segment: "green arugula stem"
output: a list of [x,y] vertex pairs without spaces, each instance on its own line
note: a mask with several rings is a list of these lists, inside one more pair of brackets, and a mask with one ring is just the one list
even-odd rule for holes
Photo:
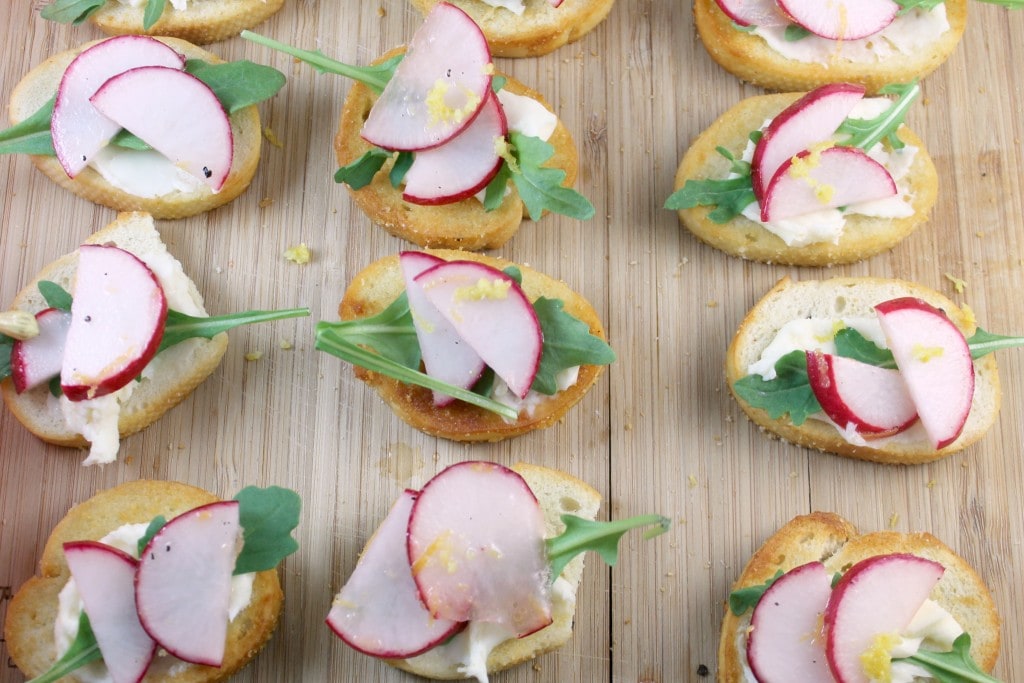
[[200,337],[209,339],[218,334],[242,325],[299,317],[310,316],[310,311],[307,307],[290,309],[263,311],[252,311],[208,317],[194,317],[169,309],[159,352],[189,338]]
[[630,517],[622,520],[602,521],[589,520],[572,515],[561,515],[567,529],[561,534],[546,540],[547,557],[552,570],[552,580],[558,577],[566,565],[577,555],[589,550],[597,551],[608,565],[613,566],[617,559],[617,544],[622,535],[633,529],[651,526],[643,535],[643,539],[649,539],[667,532],[671,523],[667,517],[653,514]]
[[50,669],[41,675],[28,681],[27,683],[54,683],[74,671],[92,662],[102,660],[102,655],[87,616],[83,611],[79,618],[79,626],[77,635],[71,645],[62,657],[56,661]]
[[919,98],[921,90],[919,82],[915,81],[908,86],[904,87],[900,86],[898,99],[879,119],[872,121],[874,125],[870,128],[852,136],[840,144],[844,146],[869,150],[898,127],[904,118],[909,107]]

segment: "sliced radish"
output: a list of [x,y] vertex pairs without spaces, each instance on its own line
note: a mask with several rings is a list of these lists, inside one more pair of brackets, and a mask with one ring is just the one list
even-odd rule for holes
[[905,629],[944,573],[944,566],[931,560],[908,554],[892,554],[870,557],[854,564],[835,586],[824,616],[826,635],[826,652],[830,669],[839,683],[868,683],[869,679],[863,668],[861,656],[873,646],[876,636],[882,634],[899,634]]
[[864,38],[879,32],[891,23],[900,9],[900,5],[890,0],[830,0],[826,3],[819,0],[777,0],[777,4],[793,21],[816,35],[833,40],[854,40]]
[[46,308],[35,315],[39,328],[39,335],[26,340],[15,340],[11,350],[11,376],[16,392],[21,393],[40,385],[59,375],[62,366],[65,343],[72,317],[70,313],[56,308]]
[[852,423],[857,431],[867,435],[886,436],[908,429],[917,420],[917,410],[899,370],[883,368],[848,358],[812,351],[807,354],[808,379],[813,392],[826,415],[842,428]]
[[66,542],[63,547],[68,566],[76,585],[105,664],[114,683],[137,683],[143,679],[156,651],[156,644],[141,626],[136,608],[134,586],[137,564],[134,558],[115,548],[93,541]]
[[831,577],[821,562],[813,562],[795,568],[778,578],[765,592],[755,607],[751,619],[751,629],[747,639],[747,659],[751,669],[759,683],[820,683],[831,680],[825,653],[822,619],[831,591]]
[[740,26],[783,26],[789,23],[787,18],[782,14],[774,0],[715,0],[720,9],[733,21]]
[[515,472],[498,464],[483,462],[463,462],[446,468],[427,483],[414,503],[408,527],[408,550],[413,576],[424,604],[435,617],[459,621],[485,621],[507,627],[520,636],[534,632],[552,622],[549,588],[550,572],[545,555],[543,514],[535,497],[525,481]]
[[824,85],[804,95],[775,116],[766,128],[755,147],[751,163],[751,175],[753,187],[759,201],[763,206],[768,185],[781,165],[793,156],[829,139],[863,97],[865,90],[863,86],[841,83]]
[[462,10],[446,2],[439,2],[429,13],[410,41],[406,54],[370,112],[361,132],[362,137],[372,144],[391,150],[421,150],[436,146],[452,138],[470,124],[487,99],[491,83],[491,53],[483,34],[475,22]]
[[143,66],[162,66],[179,70],[184,69],[184,57],[162,42],[148,36],[124,35],[103,41],[81,52],[68,66],[59,85],[51,119],[51,135],[56,156],[68,176],[73,178],[86,167],[89,161],[122,127],[98,111],[89,100],[102,85],[112,77],[130,69]]
[[499,377],[506,382],[512,392],[521,398],[527,394],[539,367],[543,341],[540,325],[532,305],[515,280],[495,268],[473,261],[449,261],[436,266],[424,272],[416,278],[426,297],[452,325],[458,333]]
[[166,297],[154,273],[134,254],[113,246],[83,245],[80,249],[70,326],[67,335],[61,371],[61,384],[64,394],[69,400],[76,401],[98,397],[114,392],[133,380],[156,354],[161,340],[167,313]]
[[224,655],[229,617],[229,604],[232,574],[241,541],[238,501],[220,501],[188,511],[166,523],[150,541],[141,555],[136,578],[135,593],[141,623],[149,635],[171,654],[187,662],[219,667]]
[[[420,284],[414,279],[428,269],[445,262],[439,258],[423,252],[406,251],[400,254],[400,263],[409,304],[426,373],[430,376],[453,385],[468,389],[480,378],[486,366],[483,360],[459,334],[454,327],[427,298]],[[434,405],[441,407],[451,404],[455,398],[441,392],[433,391]]]
[[433,617],[423,605],[410,568],[406,537],[410,513],[417,494],[406,489],[394,505],[365,548],[354,571],[335,598],[327,619],[328,626],[345,642],[358,651],[377,657],[404,658],[415,656],[444,641],[464,625],[458,622]]
[[886,168],[859,149],[847,147],[829,147],[821,151],[803,152],[783,163],[770,181],[760,217],[766,222],[781,220],[814,212],[892,196],[898,193],[895,182]]
[[960,435],[969,414],[973,399],[975,379],[971,353],[963,334],[942,311],[922,300],[910,296],[881,303],[875,307],[884,334],[909,391],[924,428],[934,448],[940,449],[953,442]]
[[471,124],[453,138],[439,146],[416,153],[412,164],[406,173],[403,198],[412,203],[427,205],[450,203],[472,196],[486,187],[499,171],[502,161],[498,153],[498,144],[507,134],[507,122],[497,96],[489,90],[484,106]]
[[562,4],[563,0],[548,0],[549,4],[553,7],[557,8],[558,7]]
[[199,79],[183,71],[156,66],[131,69],[110,79],[91,97],[90,102],[103,114],[131,132],[192,175],[203,180],[215,193],[222,187],[230,172],[233,155],[233,138],[228,115],[212,90]]

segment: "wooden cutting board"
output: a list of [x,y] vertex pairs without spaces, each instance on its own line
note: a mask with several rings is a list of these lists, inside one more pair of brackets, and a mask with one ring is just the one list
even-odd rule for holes
[[[1004,619],[1004,651],[996,672],[1005,681],[1024,670],[1024,613],[1018,598],[1024,579],[1024,472],[1023,463],[1024,351],[1000,352],[1003,411],[987,438],[962,454],[928,466],[884,467],[815,453],[767,438],[743,418],[723,383],[724,348],[746,311],[778,278],[868,274],[917,280],[971,305],[986,330],[1024,333],[1023,106],[1019,67],[1024,61],[1024,15],[973,1],[967,33],[952,59],[924,82],[925,95],[908,122],[924,138],[940,172],[940,196],[932,221],[888,253],[855,265],[822,271],[741,262],[697,243],[661,205],[672,190],[675,167],[690,141],[725,109],[759,89],[741,84],[711,61],[696,37],[688,1],[620,0],[604,24],[583,40],[540,59],[499,61],[499,66],[545,94],[575,136],[581,152],[580,190],[596,204],[597,217],[584,223],[553,216],[525,226],[500,253],[566,280],[597,306],[620,358],[561,424],[502,444],[462,445],[428,437],[402,424],[338,359],[313,351],[313,323],[334,318],[343,289],[362,265],[408,246],[371,225],[333,179],[331,140],[348,82],[236,38],[212,47],[219,55],[271,64],[290,77],[285,89],[260,109],[280,145],[266,144],[257,178],[242,198],[209,214],[160,225],[171,250],[194,276],[212,312],[309,305],[313,318],[236,330],[221,368],[191,396],[153,427],[124,441],[118,463],[101,468],[82,468],[82,453],[46,446],[27,433],[6,410],[0,411],[0,613],[15,589],[34,573],[46,536],[70,505],[127,479],[180,479],[229,496],[247,484],[289,486],[304,497],[299,552],[282,566],[287,605],[277,634],[238,681],[399,681],[412,679],[344,646],[323,624],[332,597],[354,565],[357,553],[402,487],[419,486],[446,465],[465,460],[528,461],[564,469],[596,486],[605,496],[604,516],[660,512],[674,520],[671,532],[650,542],[628,535],[614,571],[591,557],[580,594],[576,636],[566,648],[497,677],[495,681],[605,681],[677,683],[715,675],[718,631],[729,587],[754,549],[787,519],[810,510],[835,510],[864,529],[929,530],[961,552],[989,582]],[[22,156],[0,159],[0,304],[5,306],[40,267],[110,221],[114,213],[57,189]],[[363,63],[408,38],[421,19],[403,0],[373,2],[292,0],[258,31],[348,62]],[[7,101],[20,76],[51,54],[101,36],[93,27],[58,26],[38,18],[39,2],[0,2],[0,99]],[[300,267],[283,259],[285,248],[304,242],[312,249],[313,262]],[[23,681],[0,644],[0,682]]]

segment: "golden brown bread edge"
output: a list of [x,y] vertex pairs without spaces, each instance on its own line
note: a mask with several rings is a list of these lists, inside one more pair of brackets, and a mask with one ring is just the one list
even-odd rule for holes
[[[359,208],[376,224],[398,237],[425,248],[463,249],[473,251],[495,249],[507,242],[519,228],[526,210],[514,185],[509,182],[509,192],[497,209],[487,212],[478,200],[472,197],[454,203],[437,205],[419,205],[402,200],[402,190],[392,187],[388,175],[393,163],[390,159],[368,185],[358,190],[348,189]],[[334,142],[336,156],[340,166],[349,165],[373,147],[359,135],[377,95],[362,83],[354,83],[346,98]],[[562,185],[572,187],[578,172],[578,153],[571,135],[559,118],[556,129],[548,141],[554,148],[554,154],[544,166],[562,169],[567,173]],[[540,94],[512,78],[508,79],[503,87],[512,93],[528,96],[540,102],[550,111],[555,112]],[[390,51],[374,63],[378,63],[405,50],[400,47]]]
[[89,21],[106,33],[111,35],[142,34],[180,38],[199,45],[223,40],[236,36],[244,29],[251,28],[261,23],[277,12],[284,5],[284,0],[222,0],[198,2],[191,2],[186,10],[176,10],[168,2],[161,17],[148,31],[143,28],[143,20],[146,4],[142,3],[136,7],[110,0],[89,17]]
[[867,64],[838,59],[826,64],[810,64],[787,59],[769,47],[760,37],[737,29],[732,20],[720,9],[715,0],[694,0],[694,19],[699,36],[710,56],[725,69],[742,80],[776,91],[809,90],[829,82],[846,82],[862,84],[872,95],[888,84],[908,82],[916,78],[923,78],[940,66],[954,51],[965,29],[967,20],[967,0],[946,0],[945,5],[950,29],[929,49],[920,51],[912,56],[905,55]]
[[887,278],[853,277],[797,281],[784,277],[750,310],[740,325],[727,350],[725,366],[726,381],[733,396],[750,419],[765,431],[797,445],[857,459],[889,464],[917,464],[941,459],[962,450],[982,437],[995,421],[1002,399],[996,362],[992,353],[975,361],[975,390],[971,410],[961,435],[951,444],[936,451],[925,441],[907,441],[891,440],[875,448],[848,443],[830,424],[810,419],[799,426],[793,425],[787,415],[775,421],[766,411],[751,406],[736,394],[733,384],[746,375],[750,363],[756,361],[782,325],[790,320],[807,317],[874,316],[873,305],[902,296],[919,297],[943,311],[968,339],[977,329],[974,319],[941,293],[915,283]]
[[[828,512],[814,512],[795,518],[783,526],[757,549],[732,587],[732,591],[765,583],[780,570],[784,572],[809,562],[822,561],[830,573],[844,571],[858,561],[873,556],[894,553],[908,553],[938,562],[947,569],[930,597],[952,614],[972,639],[971,655],[986,672],[992,670],[998,657],[1000,646],[1000,620],[992,597],[984,581],[970,565],[952,549],[931,534],[884,531],[860,534],[854,525],[836,514]],[[736,617],[727,606],[721,629],[718,658],[718,680],[727,683],[743,681],[745,656],[738,648],[739,630],[748,624],[750,613]]]
[[[147,523],[159,514],[170,519],[188,510],[219,500],[215,495],[198,488],[178,482],[140,480],[125,483],[101,492],[71,508],[51,533],[44,548],[37,575],[30,578],[19,588],[8,606],[4,627],[4,635],[8,651],[15,664],[30,678],[47,671],[56,658],[53,630],[58,606],[58,595],[70,576],[62,548],[65,542],[80,540],[97,540],[124,524]],[[173,681],[183,683],[211,683],[225,679],[240,669],[258,653],[272,635],[283,606],[283,595],[276,569],[257,573],[254,585],[252,602],[229,624],[224,663],[221,667],[193,666],[175,676],[147,677],[147,681]]]
[[[371,386],[403,421],[425,433],[458,441],[496,441],[554,425],[579,401],[596,381],[604,366],[585,365],[580,367],[578,381],[571,387],[541,401],[532,415],[521,414],[515,422],[508,423],[500,416],[480,408],[458,401],[442,408],[434,405],[431,391],[417,386],[409,385],[359,367],[354,368],[357,377]],[[346,291],[339,308],[339,315],[344,321],[376,315],[395,300],[404,290],[398,255],[392,255],[369,265],[356,276]],[[523,274],[522,288],[531,302],[541,296],[560,299],[564,302],[564,310],[588,325],[592,334],[605,339],[605,332],[596,312],[587,300],[564,283],[532,269],[500,258],[455,250],[426,250],[444,260],[471,260],[489,265],[500,270],[514,264]]]
[[[928,219],[937,199],[938,177],[934,164],[920,138],[904,124],[898,131],[899,139],[918,149],[905,181],[912,195],[913,215],[903,218],[876,218],[848,214],[844,229],[837,243],[825,242],[796,247],[789,246],[779,237],[755,222],[739,215],[725,224],[715,223],[708,216],[715,207],[699,206],[678,211],[679,219],[686,228],[704,243],[732,255],[762,262],[809,266],[823,266],[856,262],[890,249]],[[750,97],[733,106],[697,137],[680,162],[675,178],[675,190],[682,188],[688,180],[729,177],[730,162],[715,150],[725,146],[738,160],[742,155],[751,134],[805,93],[785,93]]]
[[[230,116],[231,130],[233,138],[233,157],[230,172],[222,188],[215,194],[207,185],[190,192],[177,191],[167,195],[151,198],[136,197],[110,184],[93,168],[87,167],[74,178],[68,176],[54,155],[30,155],[33,164],[58,185],[83,198],[118,211],[145,211],[157,219],[179,219],[202,213],[230,202],[246,190],[255,174],[261,153],[262,131],[257,107],[253,105],[239,110]],[[9,107],[9,117],[12,125],[27,119],[55,95],[66,67],[80,52],[101,41],[91,41],[73,49],[56,54],[33,69],[14,87]],[[186,41],[175,38],[157,37],[188,59],[200,59],[212,63],[223,63],[221,58]]]

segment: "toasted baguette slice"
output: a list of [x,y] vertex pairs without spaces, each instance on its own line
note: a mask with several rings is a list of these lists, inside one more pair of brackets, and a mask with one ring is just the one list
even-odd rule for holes
[[[584,482],[568,474],[552,469],[519,462],[511,468],[523,477],[537,498],[544,514],[547,537],[556,536],[564,531],[561,515],[570,514],[592,520],[596,517],[602,498],[600,493]],[[509,668],[561,647],[571,638],[576,604],[576,592],[582,576],[584,555],[579,555],[567,565],[561,576],[572,588],[572,599],[556,601],[552,611],[553,622],[546,627],[523,638],[507,640],[491,651],[487,661],[488,672],[493,673]],[[454,659],[450,648],[442,645],[414,658],[385,661],[399,668],[426,678],[448,680],[466,678],[457,669],[459,662]]]
[[[820,266],[854,262],[888,250],[927,220],[937,198],[938,184],[936,169],[920,138],[907,127],[902,125],[897,134],[906,144],[918,148],[907,176],[900,182],[907,184],[912,195],[913,215],[903,218],[878,218],[861,215],[847,215],[844,229],[837,243],[823,242],[791,247],[781,238],[754,221],[738,216],[724,224],[714,222],[708,216],[715,207],[703,206],[680,210],[678,214],[683,225],[702,241],[731,255],[764,262],[811,266]],[[729,176],[730,162],[717,151],[718,146],[727,148],[737,160],[742,157],[751,132],[757,130],[804,93],[787,93],[752,97],[742,101],[727,111],[696,139],[681,161],[675,177],[675,189],[682,188],[688,180],[723,179]]]
[[[502,57],[529,57],[547,54],[564,45],[579,40],[605,19],[614,4],[614,0],[565,0],[556,8],[547,0],[525,0],[525,10],[521,16],[506,9],[493,7],[480,0],[455,0],[451,3],[468,13],[482,29],[494,55]],[[441,0],[411,0],[413,5],[425,15]]]
[[[63,550],[63,543],[78,540],[98,540],[124,524],[147,523],[160,514],[169,519],[195,507],[217,501],[217,497],[199,488],[176,482],[138,480],[102,492],[73,507],[54,529],[46,543],[40,563],[39,573],[20,587],[7,609],[4,634],[9,654],[16,665],[28,677],[40,676],[55,662],[54,626],[58,610],[58,594],[70,577]],[[189,665],[176,674],[166,671],[161,674],[149,673],[147,681],[173,681],[183,683],[210,683],[226,679],[253,658],[271,637],[283,605],[283,595],[276,569],[257,573],[250,603],[229,625],[223,666],[219,667]]]
[[[121,406],[118,427],[122,438],[146,427],[182,400],[217,367],[227,347],[227,335],[223,332],[210,340],[193,338],[161,351],[154,360],[154,377],[137,382],[128,401]],[[195,307],[198,315],[206,315],[202,297],[191,280],[184,274],[180,263],[169,254],[153,224],[152,218],[145,213],[121,213],[113,223],[86,239],[87,245],[112,243],[144,259],[163,258],[170,264],[167,271],[159,274],[163,285],[169,279]],[[89,443],[84,437],[66,426],[59,403],[44,385],[18,395],[9,377],[0,384],[0,390],[7,405],[22,424],[42,440],[61,446],[84,447]],[[39,280],[50,280],[72,293],[78,257],[74,251],[45,267],[32,282],[16,295],[10,308],[36,312],[48,307],[37,287]]]
[[[509,192],[500,206],[491,212],[485,211],[480,201],[472,197],[454,203],[437,205],[417,205],[403,200],[401,189],[393,188],[388,176],[393,163],[389,160],[368,185],[358,190],[349,190],[357,205],[376,223],[392,234],[422,247],[473,250],[496,249],[504,244],[518,230],[526,211],[514,185],[509,182]],[[359,134],[376,97],[368,87],[355,82],[346,98],[334,144],[339,165],[344,166],[353,162],[372,147]],[[578,170],[577,149],[569,132],[560,121],[548,142],[554,147],[555,153],[546,165],[563,170],[567,173],[562,185],[571,186],[575,181]],[[554,111],[541,95],[510,77],[504,87],[512,93],[528,96],[542,103],[549,111]],[[399,53],[399,48],[384,55],[379,62]]]
[[[965,29],[967,18],[967,0],[946,0],[945,4],[949,28],[930,48],[869,62],[855,62],[848,58],[833,57],[827,63],[808,63],[789,59],[770,47],[761,37],[739,29],[714,0],[694,0],[694,14],[697,31],[710,56],[724,68],[738,78],[771,90],[784,91],[809,90],[828,82],[848,82],[862,84],[872,95],[888,84],[904,83],[925,77],[943,63],[954,51]],[[842,48],[837,40],[837,50]]]
[[[507,422],[500,416],[472,405],[457,401],[445,407],[435,407],[431,391],[420,387],[404,384],[390,378],[359,367],[355,368],[356,376],[374,388],[398,416],[412,426],[428,434],[458,441],[496,441],[553,425],[589,390],[603,370],[603,366],[585,365],[580,367],[578,380],[573,386],[550,397],[543,397],[530,416],[524,411],[515,422]],[[405,290],[398,257],[394,255],[372,263],[356,276],[346,291],[339,308],[339,315],[344,320],[368,317],[381,312]],[[604,330],[595,310],[585,298],[572,290],[564,283],[525,266],[517,266],[522,272],[522,288],[531,302],[541,296],[563,300],[565,311],[589,325],[592,334],[604,338]],[[514,264],[503,259],[454,250],[427,250],[445,260],[473,260],[501,269]]]
[[185,10],[177,10],[168,2],[159,20],[147,32],[143,27],[143,19],[146,6],[144,2],[135,7],[113,0],[109,1],[90,16],[89,20],[104,32],[111,35],[138,34],[175,37],[198,44],[204,44],[224,40],[238,35],[241,30],[253,27],[261,23],[278,11],[284,5],[284,0],[210,0],[190,2]]
[[[861,535],[852,524],[834,513],[815,512],[792,519],[768,539],[754,554],[732,587],[732,591],[764,584],[780,570],[784,572],[809,562],[822,561],[830,574],[844,571],[857,562],[868,557],[893,553],[908,553],[936,561],[944,566],[946,571],[929,596],[951,614],[972,639],[971,656],[986,671],[992,671],[1000,650],[1000,620],[992,597],[985,583],[970,565],[953,550],[929,533],[874,532]],[[736,617],[727,607],[721,630],[718,659],[718,680],[725,682],[744,681],[746,659],[744,631],[750,626],[750,612]]]
[[911,464],[933,461],[960,451],[981,438],[994,422],[1000,407],[1001,393],[996,361],[991,353],[975,361],[975,387],[972,406],[962,433],[953,443],[939,450],[934,450],[917,427],[891,437],[871,442],[873,446],[857,445],[846,441],[835,428],[824,422],[808,418],[801,426],[792,425],[787,415],[775,421],[766,411],[750,406],[737,395],[732,385],[747,374],[747,368],[760,357],[762,352],[783,325],[792,320],[811,317],[874,317],[873,305],[906,295],[917,297],[944,311],[968,339],[977,329],[974,318],[940,293],[915,283],[885,278],[841,278],[795,282],[785,277],[748,312],[728,348],[725,367],[726,380],[734,396],[748,417],[762,428],[794,444],[854,458],[892,464]]
[[[55,156],[34,155],[30,157],[35,166],[60,186],[87,200],[121,211],[146,211],[158,219],[178,219],[201,213],[230,202],[247,189],[256,171],[261,152],[262,132],[257,106],[248,106],[230,116],[234,150],[231,170],[222,188],[216,194],[204,184],[194,190],[173,192],[159,197],[145,198],[130,194],[110,183],[91,167],[87,167],[74,178],[69,178]],[[32,70],[15,86],[9,107],[9,117],[12,125],[27,119],[54,96],[67,65],[83,50],[100,41],[92,41],[77,48],[54,55]],[[183,40],[172,38],[158,38],[188,59],[200,59],[212,63],[223,62],[220,58]]]

